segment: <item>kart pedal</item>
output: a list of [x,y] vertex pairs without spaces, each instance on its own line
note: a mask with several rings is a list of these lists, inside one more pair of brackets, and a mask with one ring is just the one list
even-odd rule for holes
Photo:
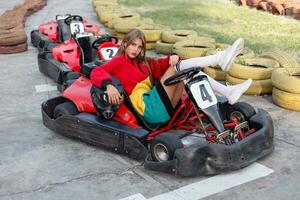
[[227,144],[228,141],[231,141],[232,137],[232,135],[230,131],[231,130],[227,130],[217,135],[216,139],[218,143],[223,143]]
[[243,139],[248,136],[245,135],[245,133],[249,132],[250,128],[249,129],[249,125],[247,121],[246,121],[244,122],[243,122],[239,124],[234,128],[234,133],[233,131],[234,137],[234,138],[238,140],[238,141]]
[[237,125],[234,129],[234,134],[239,134],[237,133],[241,130],[246,132],[249,131],[250,127],[249,129],[249,125],[247,121],[245,121]]

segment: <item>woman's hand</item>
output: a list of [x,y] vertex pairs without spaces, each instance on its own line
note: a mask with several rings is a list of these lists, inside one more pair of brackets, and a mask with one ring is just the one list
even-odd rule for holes
[[178,63],[179,59],[179,56],[177,55],[171,55],[169,58],[169,64],[170,66],[174,66]]
[[108,97],[108,99],[109,103],[114,105],[117,104],[121,104],[123,99],[119,92],[113,85],[109,84],[108,86],[107,84],[106,90]]

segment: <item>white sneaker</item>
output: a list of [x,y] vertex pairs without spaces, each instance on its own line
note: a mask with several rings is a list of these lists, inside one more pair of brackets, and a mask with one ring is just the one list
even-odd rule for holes
[[225,71],[229,71],[230,67],[231,67],[234,60],[237,55],[241,53],[244,47],[244,40],[242,38],[238,38],[234,43],[222,52],[223,54],[222,59],[221,57],[220,62],[219,64],[222,70]]
[[252,79],[249,79],[247,80],[242,83],[235,85],[229,86],[231,85],[227,86],[229,90],[228,95],[226,96],[228,100],[229,104],[234,104],[251,85],[252,81]]

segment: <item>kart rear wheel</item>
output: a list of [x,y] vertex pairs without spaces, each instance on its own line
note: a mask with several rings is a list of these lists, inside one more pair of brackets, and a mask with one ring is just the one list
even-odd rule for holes
[[176,134],[172,133],[166,133],[156,136],[150,144],[150,152],[153,160],[159,162],[161,162],[171,160],[173,159],[174,153],[176,150],[183,147],[183,145],[180,139]]
[[62,103],[56,106],[54,110],[53,118],[56,119],[62,116],[69,115],[75,115],[79,113],[78,109],[76,107],[72,102],[68,101],[63,103]]
[[227,112],[227,119],[231,120],[232,117],[238,118],[237,119],[240,123],[246,121],[248,121],[252,116],[256,114],[256,112],[254,108],[249,104],[245,102],[239,102],[230,106]]

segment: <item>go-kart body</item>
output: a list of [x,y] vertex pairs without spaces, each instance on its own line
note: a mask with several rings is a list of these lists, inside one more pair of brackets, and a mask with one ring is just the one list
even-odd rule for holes
[[87,20],[82,19],[82,17],[77,15],[67,15],[63,16],[57,15],[56,17],[56,21],[51,21],[47,23],[40,25],[37,30],[31,31],[31,41],[34,46],[38,48],[39,52],[46,51],[50,51],[51,49],[59,44],[72,38],[72,35],[77,34],[75,33],[89,32],[93,33],[96,37],[101,35],[99,26],[94,24],[89,23]]
[[[191,176],[207,174],[214,174],[242,168],[269,154],[273,151],[273,125],[272,120],[265,110],[260,109],[251,115],[247,121],[249,126],[247,130],[240,126],[246,122],[241,123],[233,116],[231,120],[226,117],[232,107],[228,103],[226,99],[221,97],[216,98],[211,105],[205,105],[204,111],[197,107],[191,98],[191,93],[182,97],[182,103],[178,108],[171,120],[166,124],[153,130],[141,122],[132,109],[123,103],[114,115],[112,119],[104,119],[96,115],[97,110],[94,106],[90,92],[92,87],[90,80],[85,77],[81,76],[63,92],[61,96],[50,99],[42,104],[42,112],[44,125],[53,131],[69,137],[77,138],[91,144],[107,148],[122,154],[125,154],[132,158],[145,161],[145,168],[158,171],[162,171],[172,173],[183,176]],[[180,143],[174,151],[174,155],[166,159],[162,156],[160,161],[159,150],[168,145],[171,140],[178,142],[179,139]],[[201,86],[197,83],[205,80],[200,77],[189,81],[186,85],[186,89],[194,87],[193,81],[197,82],[196,87]],[[57,115],[58,106],[59,108],[67,111],[67,107],[74,107],[66,113]],[[228,129],[236,131],[237,135],[229,140]],[[197,124],[197,120],[203,123]],[[234,111],[229,114],[238,113]],[[202,100],[208,97],[207,95]]]
[[[38,64],[40,72],[41,72],[52,79],[58,84],[58,89],[61,91],[65,89],[69,84],[68,81],[76,79],[82,74],[88,78],[93,68],[104,63],[112,58],[116,53],[118,49],[118,43],[117,39],[111,36],[107,35],[102,36],[97,38],[90,33],[81,33],[75,35],[74,40],[73,38],[53,47],[51,51],[43,51],[38,54]],[[95,46],[91,45],[100,40],[100,43]],[[114,38],[114,40],[110,39]]]

